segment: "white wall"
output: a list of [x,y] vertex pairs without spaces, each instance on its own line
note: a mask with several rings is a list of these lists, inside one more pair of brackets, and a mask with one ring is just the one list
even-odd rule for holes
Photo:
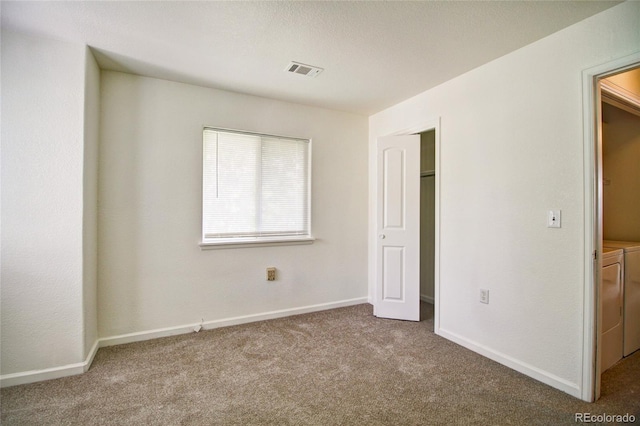
[[84,46],[64,43],[10,32],[2,29],[2,206],[1,325],[2,337],[1,372],[3,379],[18,378],[32,370],[55,369],[84,362],[86,354],[84,327],[87,318],[83,312],[83,211],[87,205],[83,201],[85,73],[87,51]]
[[[320,304],[367,300],[367,246],[367,117],[326,110],[128,74],[103,71],[101,83],[101,123],[99,173],[99,334],[108,345],[111,337],[194,324]],[[200,250],[201,212],[202,129],[206,125],[313,139],[313,233],[317,240],[313,245]],[[270,266],[278,268],[278,279],[267,283],[265,269]]]
[[[370,229],[369,235],[375,235],[376,164],[375,149],[377,137],[415,126],[437,117],[441,117],[440,186],[440,271],[439,294],[440,334],[576,396],[581,396],[584,276],[584,213],[582,93],[582,71],[640,49],[640,2],[626,2],[370,117]],[[546,210],[562,208],[562,229],[546,228]],[[371,237],[369,253],[370,298],[375,284],[375,241]],[[480,287],[490,289],[490,305],[478,302]]]

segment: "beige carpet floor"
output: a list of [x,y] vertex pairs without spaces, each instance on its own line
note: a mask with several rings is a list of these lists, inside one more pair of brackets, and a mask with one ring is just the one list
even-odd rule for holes
[[375,319],[371,305],[365,304],[345,308],[100,349],[90,370],[84,375],[1,389],[1,419],[3,425],[390,425],[442,425],[446,424],[511,425],[575,425],[575,413],[608,414],[633,414],[640,419],[640,352],[604,373],[602,399],[593,404],[585,403],[452,343],[433,333],[433,314],[430,305],[423,305],[423,319],[420,323]]

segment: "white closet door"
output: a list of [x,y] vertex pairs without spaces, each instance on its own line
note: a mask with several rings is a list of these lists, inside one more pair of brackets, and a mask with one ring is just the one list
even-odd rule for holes
[[420,135],[406,135],[378,138],[378,172],[377,181],[378,189],[377,212],[377,266],[375,316],[384,318],[419,321],[420,305]]

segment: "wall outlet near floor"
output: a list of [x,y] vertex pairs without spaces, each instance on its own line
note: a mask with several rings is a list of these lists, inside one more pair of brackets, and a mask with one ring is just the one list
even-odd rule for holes
[[485,304],[489,304],[489,290],[487,289],[480,289],[480,296],[479,300],[480,302]]
[[274,267],[268,267],[267,270],[267,280],[270,281],[275,281],[276,275],[276,268]]

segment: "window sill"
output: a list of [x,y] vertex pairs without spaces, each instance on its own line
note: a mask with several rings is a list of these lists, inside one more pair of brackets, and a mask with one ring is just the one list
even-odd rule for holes
[[235,239],[212,241],[204,241],[199,244],[201,250],[223,249],[249,247],[266,247],[275,246],[298,245],[312,244],[316,239],[313,237],[298,237],[286,238],[263,239],[247,239],[245,240]]

